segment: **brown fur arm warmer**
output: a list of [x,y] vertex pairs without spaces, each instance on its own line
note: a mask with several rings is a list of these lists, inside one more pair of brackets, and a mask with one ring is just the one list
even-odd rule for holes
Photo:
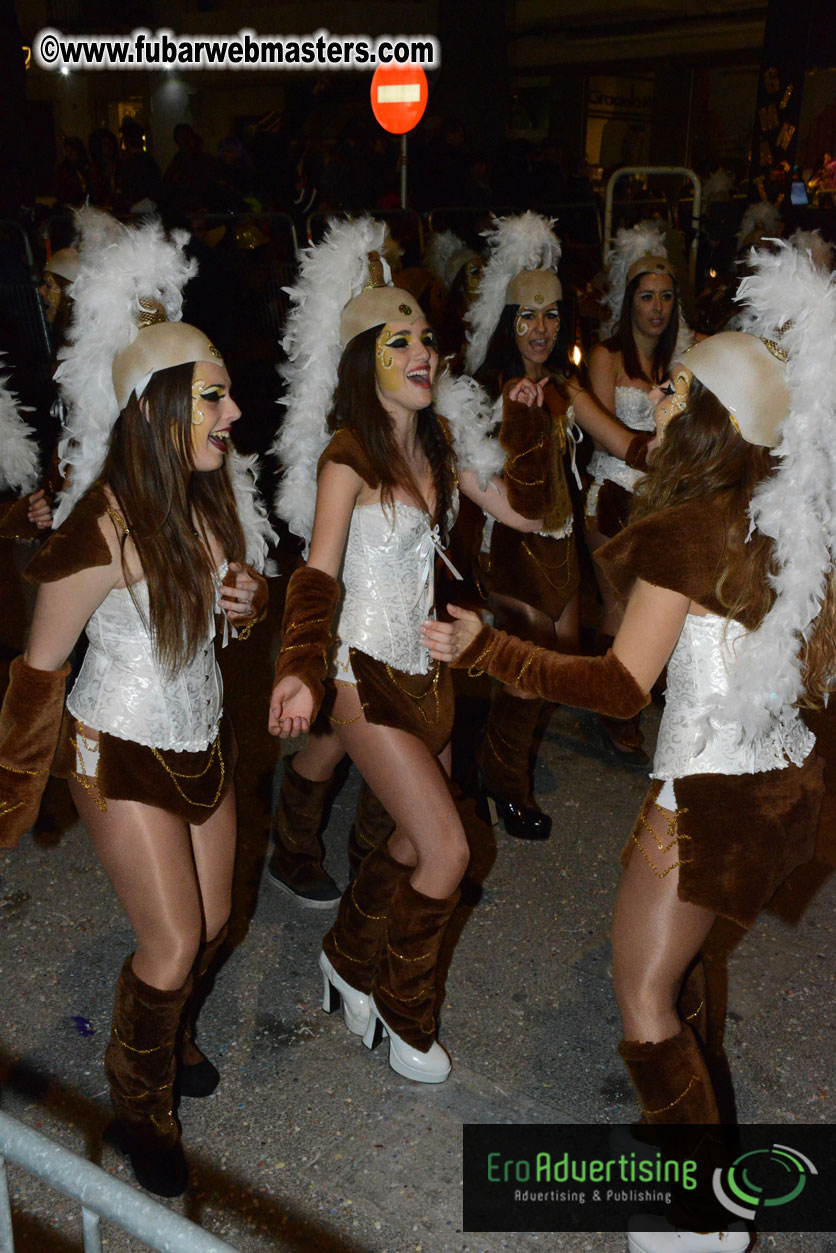
[[632,717],[649,703],[649,697],[611,650],[599,657],[570,656],[544,649],[492,628],[484,627],[474,642],[454,664],[459,668],[465,667],[473,677],[484,672],[522,691],[535,694],[543,699],[623,719]]
[[340,597],[340,586],[333,577],[315,567],[303,566],[295,571],[289,580],[282,623],[282,646],[276,662],[274,683],[290,674],[301,679],[313,694],[315,706],[311,721],[315,718],[324,694],[324,684],[333,640],[332,623]]
[[30,541],[37,540],[42,534],[41,530],[28,518],[29,496],[0,504],[0,538],[5,539]]
[[627,449],[624,460],[628,467],[644,472],[647,468],[647,455],[648,445],[654,437],[653,432],[639,432],[634,435]]
[[549,414],[542,408],[509,400],[509,390],[518,380],[513,380],[503,390],[503,416],[499,434],[499,441],[506,455],[504,475],[509,502],[514,509],[525,518],[534,519],[542,517],[548,512],[548,495],[552,456]]
[[37,816],[42,795],[57,746],[65,697],[65,681],[70,669],[69,662],[56,672],[33,669],[18,655],[11,664],[9,685],[0,714],[0,848],[15,848],[22,834],[31,827]]

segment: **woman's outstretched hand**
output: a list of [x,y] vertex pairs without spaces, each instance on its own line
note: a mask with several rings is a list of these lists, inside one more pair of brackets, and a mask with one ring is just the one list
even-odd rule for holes
[[546,380],[535,382],[527,378],[522,378],[510,388],[507,394],[510,401],[523,404],[529,407],[542,407],[544,403],[544,393]]
[[309,730],[314,704],[313,694],[302,680],[292,675],[287,675],[278,682],[274,688],[271,697],[268,727],[269,733],[284,738],[295,737]]
[[421,642],[429,651],[433,659],[454,664],[465,650],[474,642],[483,626],[482,621],[476,613],[451,604],[447,608],[454,621],[449,623],[428,619],[421,626]]

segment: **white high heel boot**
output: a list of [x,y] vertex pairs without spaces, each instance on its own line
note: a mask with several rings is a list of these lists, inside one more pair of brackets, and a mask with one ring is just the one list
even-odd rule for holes
[[397,1073],[411,1080],[426,1083],[440,1083],[446,1081],[451,1069],[451,1060],[445,1049],[435,1040],[427,1052],[419,1051],[392,1030],[380,1017],[372,997],[370,1001],[370,1019],[363,1041],[367,1048],[374,1049],[385,1035],[389,1038],[389,1065]]
[[323,1010],[330,1014],[339,1009],[342,1003],[343,1017],[347,1029],[354,1035],[364,1036],[369,1026],[370,1016],[370,1000],[369,996],[351,986],[337,973],[326,954],[323,950],[319,958],[319,967],[323,976]]
[[742,1253],[749,1248],[751,1236],[742,1223],[735,1223],[725,1231],[698,1233],[676,1229],[660,1217],[648,1215],[638,1215],[630,1220],[628,1227],[628,1253]]

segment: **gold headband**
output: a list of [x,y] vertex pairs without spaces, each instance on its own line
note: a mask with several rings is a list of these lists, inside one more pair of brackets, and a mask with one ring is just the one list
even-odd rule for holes
[[667,257],[651,254],[645,254],[630,266],[627,274],[626,283],[628,284],[634,279],[644,274],[666,274],[675,280],[675,269]]
[[523,305],[536,309],[540,309],[562,299],[562,286],[556,274],[550,270],[526,270],[516,275],[508,284],[505,295],[505,305]]

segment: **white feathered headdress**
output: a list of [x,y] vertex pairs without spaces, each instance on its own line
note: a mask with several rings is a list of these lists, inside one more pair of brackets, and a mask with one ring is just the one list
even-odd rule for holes
[[477,256],[454,231],[446,230],[432,234],[423,255],[423,264],[443,285],[449,291],[462,265]]
[[[386,226],[368,217],[349,222],[332,220],[321,242],[302,251],[297,283],[287,290],[292,300],[283,345],[287,360],[281,371],[287,389],[283,402],[287,412],[272,450],[283,469],[275,499],[275,511],[308,546],[312,533],[316,499],[316,473],[318,460],[332,436],[325,421],[333,402],[341,353],[340,325],[344,308],[367,287],[370,276],[369,253],[376,252],[382,257],[385,250]],[[444,375],[436,386],[437,409],[447,418],[459,467],[473,470],[483,484],[503,467],[502,449],[487,435],[492,419],[481,390],[469,379],[454,380]],[[384,276],[389,280],[388,268],[384,263]]]
[[833,270],[836,260],[836,245],[829,241],[824,239],[819,229],[803,230],[799,228],[790,237],[789,242],[794,248],[806,250],[810,255],[814,264],[827,275]]
[[[645,256],[657,257],[669,260],[663,224],[656,221],[646,220],[630,228],[623,228],[618,231],[608,261],[608,291],[606,301],[610,311],[610,318],[600,326],[600,339],[607,339],[615,333],[621,316],[628,280],[627,276],[635,263]],[[674,359],[693,345],[694,336],[685,319],[680,298],[678,304],[679,330],[674,350]]]
[[18,398],[8,386],[8,375],[3,371],[0,375],[0,491],[13,491],[21,495],[26,495],[34,491],[38,483],[40,463],[39,452],[32,428],[23,421],[21,414],[32,410],[20,405]]
[[648,220],[639,223],[631,228],[622,228],[617,232],[607,265],[608,279],[607,305],[610,311],[610,319],[601,328],[601,337],[606,338],[612,335],[620,319],[627,285],[627,275],[632,266],[644,256],[655,256],[668,260],[668,255],[662,223]]
[[[58,499],[53,525],[58,526],[100,473],[119,408],[112,378],[113,357],[131,344],[137,335],[142,301],[158,301],[170,322],[181,320],[184,286],[197,271],[197,262],[186,257],[183,251],[188,235],[177,230],[167,239],[158,220],[150,218],[137,227],[124,226],[104,212],[86,206],[76,214],[80,237],[78,274],[70,289],[74,302],[74,314],[56,376],[68,413],[64,433],[59,443],[60,468],[69,481]],[[229,468],[246,542],[247,560],[259,570],[263,569],[268,542],[276,538],[255,490],[256,459],[229,452]]]
[[702,204],[705,209],[715,200],[728,197],[735,185],[735,175],[721,166],[711,173],[702,185]]
[[790,719],[803,687],[799,645],[809,634],[822,605],[828,579],[836,562],[836,391],[836,281],[817,268],[808,252],[775,240],[776,252],[752,249],[747,262],[754,272],[742,280],[737,297],[744,305],[742,329],[770,341],[781,355],[786,354],[786,375],[790,393],[790,409],[781,429],[781,439],[774,452],[781,465],[756,489],[750,508],[751,526],[772,539],[778,571],[772,579],[777,598],[758,629],[736,644],[737,663],[729,690],[710,717],[741,725],[743,743],[755,742],[775,721]]
[[757,234],[770,238],[777,237],[781,234],[782,224],[780,213],[776,206],[768,201],[760,201],[748,206],[743,216],[736,238],[738,252],[743,247],[752,242],[752,238]]
[[552,229],[553,221],[528,210],[520,216],[497,219],[492,227],[482,233],[490,246],[491,252],[479,283],[478,293],[467,314],[470,325],[464,368],[472,376],[484,362],[490,340],[502,315],[508,283],[523,271],[543,269],[556,271],[562,252],[560,243]]
[[287,290],[292,301],[282,346],[288,359],[280,371],[287,387],[283,403],[287,410],[272,450],[283,469],[275,500],[275,510],[295,534],[310,542],[315,508],[317,463],[331,436],[325,420],[332,404],[341,354],[340,323],[344,307],[363,290],[369,279],[369,253],[384,254],[385,224],[366,217],[353,221],[332,220],[321,242],[302,251],[297,282]]

